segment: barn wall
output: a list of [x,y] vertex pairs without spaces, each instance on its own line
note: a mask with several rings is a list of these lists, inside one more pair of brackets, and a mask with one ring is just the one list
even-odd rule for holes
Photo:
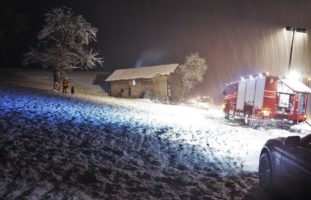
[[168,97],[167,90],[167,76],[160,76],[162,77],[155,78],[154,83],[154,92],[155,96],[163,100],[167,100],[167,95]]
[[161,100],[165,100],[178,101],[181,95],[182,89],[182,85],[180,77],[176,72],[168,76],[162,76],[149,79],[136,79],[134,86],[132,80],[115,81],[111,82],[111,96],[124,97],[128,97],[139,98],[143,97],[146,92],[149,92],[153,98],[156,98]]
[[149,92],[154,90],[154,81],[151,79],[140,79],[136,80],[136,85],[132,85],[131,87],[132,91],[132,97],[138,98],[143,97],[144,93],[148,91],[149,91]]
[[143,96],[143,94],[147,91],[151,92],[152,90],[153,92],[154,84],[154,80],[152,79],[141,79],[140,81],[139,79],[140,87],[140,94],[138,95]]
[[[130,88],[129,81],[127,80],[121,80],[119,81],[112,81],[111,84],[111,96],[122,97],[126,97],[126,94],[125,94]],[[122,91],[123,89],[123,93]]]
[[148,92],[154,96],[155,98],[164,99],[166,100],[167,98],[167,77],[165,76],[160,76],[162,77],[158,77],[150,79],[140,79],[136,80],[136,85],[131,85],[132,97],[141,97],[145,94],[144,93]]
[[149,79],[137,79],[135,80],[135,84],[134,86],[132,80],[115,81],[111,82],[111,96],[122,97],[131,97],[138,98],[143,97],[144,93],[148,92],[152,94],[153,97],[163,100],[167,100],[168,99],[167,84],[167,76],[162,76],[158,77]]
[[168,78],[168,82],[169,100],[175,102],[181,101],[180,100],[180,99],[182,91],[182,83],[180,75],[176,72],[174,73],[172,73]]

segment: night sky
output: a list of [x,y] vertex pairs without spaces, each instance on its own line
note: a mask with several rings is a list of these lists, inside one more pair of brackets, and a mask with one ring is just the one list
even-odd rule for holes
[[[254,74],[263,71],[268,71],[277,75],[284,75],[287,71],[291,38],[291,33],[283,31],[284,27],[288,25],[300,27],[311,28],[311,0],[190,0],[186,1],[176,0],[152,0],[137,0],[133,1],[117,0],[59,1],[40,1],[28,0],[26,1],[16,1],[15,7],[18,12],[27,16],[28,26],[21,36],[17,38],[18,44],[15,52],[5,57],[15,61],[10,64],[18,67],[18,62],[23,52],[27,50],[29,45],[34,45],[36,41],[36,36],[43,26],[43,14],[52,8],[64,5],[71,8],[78,14],[82,14],[91,24],[99,29],[98,42],[93,44],[94,48],[102,52],[105,60],[103,71],[112,71],[117,68],[124,68],[173,63],[182,63],[186,55],[192,52],[199,52],[202,57],[206,58],[209,68],[206,75],[204,84],[198,87],[197,91],[217,98],[221,97],[221,92],[225,83],[236,80],[242,75]],[[292,67],[306,74],[311,71],[311,64],[310,53],[311,45],[308,34],[298,35],[295,39]],[[7,62],[2,61],[2,66],[8,66]]]

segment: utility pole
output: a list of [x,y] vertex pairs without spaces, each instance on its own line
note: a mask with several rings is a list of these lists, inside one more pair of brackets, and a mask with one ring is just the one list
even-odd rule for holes
[[292,55],[294,40],[294,38],[296,30],[294,27],[292,31],[293,32],[292,37],[291,46],[290,51],[289,62],[288,69],[288,73],[290,73],[290,69],[292,60]]
[[286,30],[288,31],[292,31],[293,34],[292,35],[291,45],[290,52],[289,60],[288,69],[288,73],[290,73],[291,64],[292,60],[292,55],[294,44],[295,33],[297,32],[306,33],[307,31],[307,29],[305,28],[299,28],[288,26],[286,26]]

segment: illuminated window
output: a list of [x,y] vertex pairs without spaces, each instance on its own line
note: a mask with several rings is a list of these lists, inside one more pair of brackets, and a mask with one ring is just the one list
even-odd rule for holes
[[289,95],[287,94],[280,94],[279,97],[279,105],[280,107],[284,107],[288,108],[289,106]]
[[135,86],[136,84],[136,80],[132,80],[132,85]]

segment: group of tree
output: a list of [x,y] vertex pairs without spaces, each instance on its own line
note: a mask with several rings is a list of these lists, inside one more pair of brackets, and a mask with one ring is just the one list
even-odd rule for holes
[[[74,69],[88,69],[103,65],[103,59],[98,52],[94,51],[89,45],[91,42],[96,41],[97,28],[91,26],[82,15],[78,15],[73,12],[71,8],[63,7],[53,9],[45,14],[45,25],[38,35],[38,41],[35,48],[30,47],[30,51],[24,54],[23,64],[26,65],[33,63],[40,63],[45,69],[51,69],[58,74],[63,78],[70,71]],[[181,85],[182,89],[180,99],[183,99],[198,83],[202,83],[204,75],[207,69],[207,65],[205,59],[200,57],[198,53],[192,53],[187,56],[186,55],[184,64],[180,65],[178,69],[178,73],[180,76]],[[61,79],[54,79],[54,81],[58,81]]]

